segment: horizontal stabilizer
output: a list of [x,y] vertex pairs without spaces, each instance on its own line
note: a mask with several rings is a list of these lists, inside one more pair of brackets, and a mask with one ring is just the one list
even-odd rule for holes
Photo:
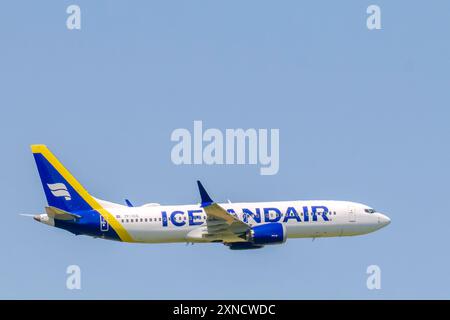
[[57,220],[72,220],[81,218],[81,216],[76,214],[67,212],[63,210],[53,207],[49,206],[51,207],[45,207],[46,212],[48,216],[53,218]]

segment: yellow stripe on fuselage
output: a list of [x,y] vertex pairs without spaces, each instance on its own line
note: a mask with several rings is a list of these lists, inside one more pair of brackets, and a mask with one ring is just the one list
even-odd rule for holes
[[130,235],[120,223],[116,220],[114,216],[100,205],[75,178],[62,164],[51,152],[45,145],[32,145],[31,148],[33,154],[42,154],[46,159],[66,180],[72,187],[94,210],[98,211],[119,236],[121,241],[128,242],[134,242],[133,238]]

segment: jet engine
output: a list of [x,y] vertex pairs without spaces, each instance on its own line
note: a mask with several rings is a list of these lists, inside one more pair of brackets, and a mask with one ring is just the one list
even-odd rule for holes
[[246,237],[247,241],[255,245],[281,244],[285,242],[287,238],[286,228],[284,224],[280,223],[265,223],[267,224],[258,225],[253,227],[247,231]]

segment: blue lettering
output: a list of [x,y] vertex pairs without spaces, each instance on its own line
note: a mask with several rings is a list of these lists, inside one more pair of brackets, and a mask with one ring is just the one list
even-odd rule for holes
[[303,212],[304,218],[304,222],[308,222],[309,221],[309,217],[308,208],[307,206],[303,206]]
[[167,225],[167,215],[166,211],[162,211],[162,225],[163,227],[167,227],[168,223]]
[[248,209],[243,209],[243,218],[244,222],[248,223],[248,217],[252,217],[252,218],[255,222],[256,223],[261,223],[261,217],[260,210],[259,208],[255,208],[255,213],[254,213]]
[[182,215],[185,213],[182,211],[173,211],[170,217],[171,222],[176,226],[182,226],[186,224],[186,222],[182,220],[181,221],[177,221],[176,218],[177,215]]
[[[201,213],[204,211],[200,210],[188,210],[189,221],[189,225],[191,226],[195,225],[199,225],[203,224],[203,221],[201,221],[201,216],[199,215],[194,215],[197,213]],[[195,221],[195,220],[199,220],[200,221]]]
[[[264,208],[264,218],[265,222],[278,222],[281,218],[281,212],[279,209],[275,208]],[[271,211],[275,212],[275,216],[274,218],[270,218],[270,211]]]
[[312,206],[311,209],[312,207],[313,220],[316,221],[317,221],[317,214],[316,214],[318,209],[320,209],[320,215],[321,215],[323,220],[325,221],[329,221],[329,219],[327,215],[329,210],[328,209],[327,207],[323,206]]
[[301,222],[301,221],[300,217],[299,217],[297,212],[294,207],[288,207],[286,213],[284,220],[284,222],[286,222],[290,219],[296,219],[297,222]]
[[[263,211],[264,221],[268,223],[281,221],[285,223],[294,218],[298,222],[318,221],[318,216],[322,217],[323,221],[330,221],[329,215],[329,209],[325,206],[302,206],[303,220],[297,211],[294,207],[287,207],[284,219],[281,210],[275,207],[250,209],[246,208],[242,209],[242,220],[247,223],[252,220],[256,223],[261,223],[262,221],[261,211]],[[166,211],[162,211],[161,214],[163,227],[167,227],[169,219],[174,226],[180,227],[186,225],[185,212],[181,211],[173,211],[169,218]],[[195,210],[187,210],[188,220],[188,225],[193,226],[201,225],[204,223],[202,216],[203,210],[199,209]],[[239,218],[234,209],[227,209],[228,213],[238,218]],[[180,215],[182,219],[177,218]]]

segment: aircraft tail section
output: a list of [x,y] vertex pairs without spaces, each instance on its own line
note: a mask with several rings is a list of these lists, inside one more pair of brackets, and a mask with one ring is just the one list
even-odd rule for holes
[[[31,148],[41,180],[48,204],[46,208],[47,215],[55,220],[55,226],[68,230],[76,234],[87,234],[127,242],[134,242],[134,240],[122,225],[109,211],[105,206],[110,207],[111,203],[96,199],[90,195],[87,191],[50,151],[45,145],[32,145]],[[92,214],[85,214],[90,211]]]
[[99,204],[61,163],[51,152],[45,145],[32,145],[31,148],[37,167],[46,197],[49,206],[57,208],[67,212],[87,211],[100,208]]

